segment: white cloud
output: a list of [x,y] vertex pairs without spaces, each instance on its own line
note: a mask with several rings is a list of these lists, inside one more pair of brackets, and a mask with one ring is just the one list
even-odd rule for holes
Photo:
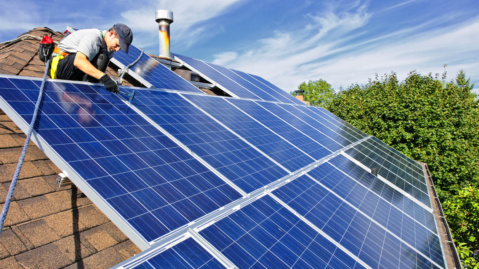
[[[259,41],[248,51],[240,52],[224,52],[217,55],[213,63],[224,63],[233,68],[259,75],[272,82],[287,91],[293,91],[302,81],[324,79],[333,85],[334,89],[345,88],[355,83],[364,84],[376,74],[382,75],[396,72],[400,80],[404,79],[410,71],[415,70],[423,74],[432,73],[442,73],[444,64],[447,64],[448,80],[452,79],[461,69],[479,85],[479,51],[476,46],[479,42],[479,17],[471,21],[431,31],[431,21],[415,27],[403,29],[362,42],[350,42],[357,32],[367,33],[367,25],[372,15],[368,13],[365,6],[359,6],[346,12],[336,12],[332,9],[320,16],[310,16],[311,24],[299,32],[275,32],[273,36]],[[235,57],[225,60],[225,55],[235,55]]]

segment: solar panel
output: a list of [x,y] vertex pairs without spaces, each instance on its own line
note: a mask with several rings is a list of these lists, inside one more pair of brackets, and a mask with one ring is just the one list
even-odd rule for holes
[[180,61],[185,64],[193,71],[199,73],[203,77],[211,82],[213,82],[220,88],[234,97],[237,97],[253,99],[260,99],[257,95],[246,89],[227,77],[216,70],[204,62],[202,61],[191,58],[178,55],[175,55],[175,59],[187,61]]
[[292,143],[304,152],[316,160],[318,160],[330,154],[332,152],[326,148],[303,133],[302,133],[290,125],[266,110],[256,103],[254,102],[238,99],[229,99],[228,101],[239,108],[264,125],[272,130],[276,133]]
[[[289,100],[289,103],[302,106],[306,106],[306,104],[285,91],[276,86],[263,78],[259,76],[250,74],[247,74],[248,76],[253,78],[255,80],[250,80],[257,85],[261,85],[261,87],[267,91],[271,90]],[[260,83],[261,84],[257,84],[256,81]]]
[[[75,84],[49,81],[45,90],[45,97],[35,130],[40,148],[48,151],[48,155],[60,169],[67,171],[70,178],[85,193],[136,243],[143,247],[171,231],[183,226],[242,196],[138,114],[128,109],[124,102],[101,87],[82,83]],[[24,128],[31,119],[40,81],[36,80],[0,78],[0,95],[4,101],[1,108],[20,126]]]
[[303,103],[277,87],[272,87],[270,83],[266,84],[264,79],[247,74],[243,72],[226,68],[221,66],[184,56],[176,54],[175,58],[184,63],[187,67],[203,76],[231,95],[235,97],[254,99],[258,99],[267,101],[278,102],[293,104],[298,104],[305,105]]
[[[393,206],[397,208],[426,227],[430,230],[436,232],[434,216],[429,208],[424,206],[420,203],[414,201],[405,193],[392,187],[379,178],[374,176],[344,156],[339,156],[329,161],[337,170],[336,175],[338,171],[348,175],[348,177],[341,176],[340,180],[337,176],[335,180],[327,179],[329,174],[325,172],[326,174],[322,176],[319,172],[321,169],[314,170],[309,173],[310,175],[314,174],[314,178],[331,189],[337,189],[337,192],[345,195],[362,195],[369,191],[374,193],[384,200],[388,202]],[[353,192],[349,188],[354,188]],[[353,179],[358,182],[353,182]],[[325,181],[323,182],[323,176]]]
[[[322,268],[446,268],[422,168],[405,156],[322,109],[282,103],[208,96],[198,93],[121,87],[122,92],[136,90],[136,98],[129,105],[121,96],[108,92],[99,84],[49,81],[36,129],[36,141],[61,170],[65,170],[73,181],[129,238],[146,251],[119,265],[123,268],[220,268],[225,267]],[[38,79],[3,77],[0,81],[0,106],[23,130],[31,118],[40,83]],[[377,177],[369,173],[374,165],[380,169]]]
[[193,95],[185,95],[185,98],[192,101],[196,105],[211,115],[216,119],[252,144],[291,172],[298,170],[309,164],[313,163],[314,159],[298,149],[294,144],[277,135],[272,131],[246,114],[242,113],[223,98],[213,98],[205,96]]
[[269,196],[266,196],[258,200],[205,229],[199,233],[239,268],[360,268],[364,268],[354,256],[343,251],[341,247],[332,242]]
[[[347,145],[342,137],[338,134],[331,132],[329,132],[330,137],[321,131],[328,131],[323,128],[316,129],[308,124],[302,119],[295,116],[287,110],[281,107],[274,103],[260,102],[259,105],[266,109],[271,113],[292,126],[318,143],[322,146],[328,149],[333,152],[339,150]],[[293,106],[282,106],[288,108]]]
[[305,109],[307,108],[310,112],[314,113],[322,118],[322,120],[325,120],[334,124],[353,135],[354,135],[359,139],[366,137],[367,137],[367,134],[366,134],[347,122],[341,119],[335,115],[331,113],[325,109],[320,107],[306,107],[300,109]]
[[[133,102],[138,109],[167,131],[227,178],[247,193],[262,187],[286,175],[287,172],[261,153],[202,112],[192,104],[177,94],[155,91],[140,91]],[[242,113],[237,109],[236,114]]]
[[[323,231],[368,265],[374,268],[382,267],[387,268],[412,267],[425,268],[439,268],[444,267],[444,263],[439,239],[437,235],[429,231],[409,218],[402,218],[398,215],[390,214],[377,203],[378,198],[374,200],[364,199],[364,208],[355,208],[351,204],[327,189],[321,184],[316,183],[310,176],[304,176],[272,192],[297,212]],[[405,233],[397,235],[391,225],[400,224],[399,232]],[[391,226],[385,228],[381,223],[390,220]],[[386,219],[382,221],[377,221],[382,218]]]
[[146,54],[141,52],[137,47],[130,44],[129,53],[127,54],[121,50],[115,53],[111,61],[120,68],[124,69],[129,65],[133,63],[141,56],[137,63],[133,65],[128,69],[128,73],[137,80],[147,87],[151,88],[151,87],[163,89],[167,89],[188,92],[194,92],[201,93],[203,92],[190,83],[161,64]]
[[417,200],[431,208],[431,204],[425,179],[424,174],[420,174],[414,169],[414,165],[403,159],[398,155],[394,155],[394,151],[388,149],[374,140],[371,140],[364,144],[358,146],[347,151],[346,153],[364,165],[369,168],[378,168],[378,174],[390,182],[398,188],[409,194]]

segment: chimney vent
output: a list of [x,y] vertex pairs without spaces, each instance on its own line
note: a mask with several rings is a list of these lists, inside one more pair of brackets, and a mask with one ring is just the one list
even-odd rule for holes
[[170,24],[173,23],[173,12],[168,10],[157,10],[155,15],[155,19],[156,21],[159,25],[159,57],[163,57],[166,58],[171,59],[170,48]]

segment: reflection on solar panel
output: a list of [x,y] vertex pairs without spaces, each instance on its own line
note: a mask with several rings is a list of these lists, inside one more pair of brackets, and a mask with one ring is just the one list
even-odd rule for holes
[[163,89],[177,90],[180,91],[201,93],[202,91],[197,88],[149,56],[145,53],[141,55],[141,50],[130,44],[129,53],[127,54],[121,50],[115,53],[111,61],[120,68],[124,69],[129,65],[133,63],[141,56],[141,57],[137,63],[132,66],[128,71],[130,75],[147,87],[151,87]]
[[250,75],[243,72],[230,69],[210,63],[203,62],[203,61],[176,54],[175,58],[183,63],[192,70],[200,74],[207,79],[215,83],[224,91],[235,97],[254,99],[300,105],[305,105],[302,102],[283,91],[270,83],[259,77]]
[[409,194],[419,201],[431,208],[431,205],[425,180],[424,174],[416,170],[416,164],[408,162],[405,156],[399,154],[391,149],[388,148],[383,144],[372,139],[364,144],[351,149],[345,152],[360,162],[367,167],[372,168],[378,168],[378,174],[405,192]]
[[[444,257],[424,175],[419,165],[375,138],[370,137],[323,109],[283,103],[208,96],[196,93],[135,88],[137,95],[130,105],[120,96],[109,93],[102,86],[85,83],[50,82],[47,86],[40,116],[35,129],[37,142],[45,152],[100,209],[145,252],[117,266],[124,268],[221,268],[225,267],[254,268],[445,268]],[[23,130],[31,119],[40,84],[40,80],[3,77],[0,81],[0,106]],[[378,177],[371,174],[371,168],[378,168]],[[121,87],[121,91],[132,91],[130,87]]]

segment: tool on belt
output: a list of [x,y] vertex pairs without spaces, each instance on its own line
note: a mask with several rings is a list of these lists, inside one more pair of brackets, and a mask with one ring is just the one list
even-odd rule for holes
[[42,62],[46,63],[51,56],[54,49],[55,44],[52,38],[46,34],[45,34],[40,42],[39,53],[39,57]]

